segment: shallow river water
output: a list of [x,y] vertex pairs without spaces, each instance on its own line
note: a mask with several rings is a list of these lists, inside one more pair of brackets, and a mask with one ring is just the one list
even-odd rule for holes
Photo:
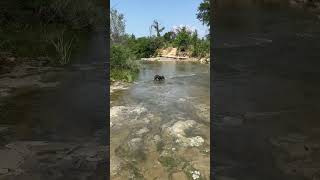
[[[144,63],[136,82],[124,90],[115,91],[111,93],[110,126],[110,149],[111,179],[204,179],[209,179],[210,169],[210,92],[210,76],[209,65],[204,65],[195,63],[161,62],[155,62],[151,63]],[[154,82],[152,77],[156,74],[165,75],[165,82]]]
[[311,180],[320,179],[320,153],[319,92],[320,88],[319,81],[320,73],[319,69],[320,49],[320,22],[318,16],[306,8],[293,5],[286,0],[245,0],[241,1],[227,0],[216,1],[213,52],[215,60],[211,65],[213,66],[212,93],[213,100],[211,104],[213,115],[211,123],[212,137],[214,166],[212,170],[216,179],[261,180],[303,180],[307,179]]

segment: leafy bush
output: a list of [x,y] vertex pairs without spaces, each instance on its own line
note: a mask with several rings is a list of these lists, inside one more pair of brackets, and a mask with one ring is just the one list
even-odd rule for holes
[[210,44],[209,40],[207,40],[201,39],[203,40],[198,40],[196,44],[193,45],[192,52],[192,56],[195,57],[201,57],[199,58],[205,57],[209,55],[210,48]]
[[113,45],[111,48],[110,64],[111,68],[123,68],[125,69],[130,68],[128,62],[131,61],[132,55],[130,51],[127,47],[120,45]]
[[171,31],[167,32],[166,32],[163,37],[166,42],[172,42],[175,38],[175,33]]
[[112,80],[124,80],[129,82],[133,81],[138,71],[140,66],[138,61],[137,61],[129,48],[125,46],[121,45],[113,45],[111,48],[110,63],[110,67],[111,71],[110,75]]
[[151,57],[156,55],[158,49],[160,49],[163,45],[163,38],[159,37],[142,37],[135,40],[135,44],[131,45],[132,50],[135,55],[138,59],[142,58],[146,58]]
[[191,33],[192,32],[188,31],[187,27],[183,27],[179,29],[178,29],[174,40],[174,44],[179,50],[184,51],[185,51],[190,47],[191,43]]

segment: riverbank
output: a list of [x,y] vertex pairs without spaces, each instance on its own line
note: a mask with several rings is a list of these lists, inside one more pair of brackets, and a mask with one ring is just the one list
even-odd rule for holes
[[143,61],[160,62],[196,62],[206,64],[210,63],[210,57],[204,58],[184,57],[183,55],[182,57],[176,56],[163,56],[161,57],[148,58],[144,58],[140,59]]

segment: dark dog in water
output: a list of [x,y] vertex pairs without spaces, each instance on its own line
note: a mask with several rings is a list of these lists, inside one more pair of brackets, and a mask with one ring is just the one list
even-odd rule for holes
[[155,75],[154,77],[154,81],[161,81],[165,80],[165,77],[160,75]]

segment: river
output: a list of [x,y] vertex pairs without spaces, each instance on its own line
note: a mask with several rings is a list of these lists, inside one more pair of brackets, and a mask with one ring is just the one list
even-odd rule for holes
[[320,23],[318,17],[304,8],[293,7],[289,2],[276,0],[257,1],[251,0],[241,1],[225,0],[216,2],[213,52],[215,60],[212,64],[213,68],[212,91],[211,95],[213,99],[211,106],[214,114],[212,118],[211,129],[213,131],[212,142],[214,146],[213,153],[213,173],[216,179],[253,179],[257,180],[312,179],[319,179],[320,166],[319,161],[320,124],[318,120],[319,116],[319,94],[320,86],[318,77],[320,77],[319,65],[320,53]]
[[72,63],[62,68],[46,66],[41,67],[23,64],[16,67],[10,74],[2,74],[0,80],[0,90],[8,90],[9,95],[0,97],[0,179],[14,179],[18,180],[39,179],[107,179],[106,167],[108,152],[107,128],[106,121],[108,106],[107,87],[106,44],[106,34],[102,31],[91,33],[87,39],[85,47],[73,51]]
[[[188,177],[192,179],[209,179],[210,167],[210,76],[209,65],[189,62],[146,62],[141,69],[137,80],[125,90],[119,90],[111,93],[110,126],[111,130],[110,135],[110,151],[111,179],[185,179]],[[165,75],[165,81],[161,82],[155,82],[153,78],[155,74]]]

